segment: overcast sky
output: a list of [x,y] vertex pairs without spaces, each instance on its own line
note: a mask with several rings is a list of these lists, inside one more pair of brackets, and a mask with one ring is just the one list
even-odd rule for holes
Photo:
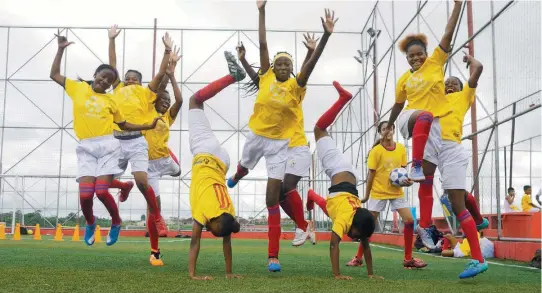
[[[56,48],[56,41],[50,42],[57,28],[73,27],[67,34],[69,40],[74,42],[65,55],[67,76],[89,78],[100,63],[107,62],[107,31],[103,29],[83,29],[74,27],[106,27],[115,24],[133,29],[124,30],[117,39],[118,69],[136,69],[142,72],[146,82],[152,77],[153,18],[158,18],[158,26],[169,30],[176,44],[182,47],[183,58],[176,72],[177,80],[185,82],[182,88],[185,99],[209,82],[228,73],[222,51],[233,51],[239,40],[247,47],[247,60],[258,64],[257,11],[254,1],[181,1],[167,0],[152,2],[139,0],[125,1],[94,0],[83,6],[78,1],[22,1],[8,0],[0,9],[0,69],[0,106],[3,125],[2,171],[10,175],[74,175],[76,170],[75,148],[77,144],[73,130],[58,131],[59,126],[72,127],[71,101],[63,96],[62,88],[47,79]],[[310,131],[318,118],[338,97],[330,82],[337,80],[345,84],[347,89],[357,93],[372,69],[371,63],[366,74],[364,67],[351,57],[360,49],[366,51],[371,38],[360,34],[374,6],[374,1],[270,1],[267,6],[267,29],[299,32],[268,32],[270,54],[286,50],[294,55],[298,69],[306,53],[301,32],[308,31],[321,35],[322,29],[319,18],[327,7],[334,9],[339,22],[311,78],[304,106],[305,128],[314,151],[314,140]],[[541,90],[540,59],[540,38],[540,2],[523,2],[514,3],[496,22],[496,43],[495,48],[498,108],[502,108]],[[392,44],[392,35],[401,33],[415,13],[417,2],[409,1],[388,2],[381,1],[375,18],[368,19],[369,26],[382,30],[377,43],[377,59],[382,61],[378,70],[378,85],[379,101],[384,97],[383,112],[393,104],[396,79],[409,67],[399,51],[394,58],[388,49]],[[234,85],[219,94],[207,104],[206,112],[218,138],[228,150],[234,167],[245,140],[236,130],[244,129],[252,112],[254,97],[239,98],[238,86]],[[77,187],[73,179],[64,179],[58,188],[58,179],[25,179],[28,201],[38,209],[47,208],[47,214],[56,214],[56,194],[61,190],[60,215],[77,209]],[[488,26],[475,40],[475,55],[485,66],[478,88],[478,118],[494,112],[493,61],[491,31]],[[446,25],[447,7],[452,8],[452,1],[430,1],[422,8],[423,17],[413,21],[405,33],[422,32],[428,34],[430,52],[437,45]],[[542,158],[540,154],[540,108],[516,120],[516,141],[538,136],[533,141],[532,174],[540,180]],[[239,204],[238,212],[245,218],[264,208],[265,181],[244,181],[239,190],[232,190],[233,201]],[[192,156],[188,149],[187,108],[185,104],[171,134],[170,146],[180,158],[183,173],[188,179]],[[162,185],[162,200],[166,216],[177,216],[177,193],[181,193],[181,217],[189,217],[187,181],[164,181]],[[373,87],[371,79],[352,104],[354,121],[350,129],[364,131],[372,121],[372,99]],[[530,158],[527,152],[515,152],[514,157],[514,185],[517,189],[528,183]],[[137,218],[145,210],[143,197],[136,191],[128,203],[120,205],[123,218]],[[473,5],[475,32],[490,19],[490,2],[475,1]],[[3,184],[4,193],[2,209],[11,209],[12,205],[22,206],[21,201],[10,186]],[[452,74],[462,77],[468,76],[458,53],[451,62]],[[501,146],[510,144],[511,122],[500,127],[499,136]],[[518,103],[517,112],[525,110],[532,104],[540,104],[540,92]],[[463,44],[467,39],[466,17],[460,25],[455,44]],[[265,165],[263,160],[249,176],[255,178],[265,178]],[[164,50],[160,38],[166,30],[158,30],[157,61]],[[495,188],[492,183],[484,183],[484,196],[491,198]],[[22,179],[9,178],[8,182],[18,190],[22,189]],[[479,136],[479,149],[483,150],[489,136],[488,132]],[[48,29],[10,28],[8,47],[8,26],[52,27]],[[483,169],[483,176],[492,176],[488,157]],[[511,116],[512,106],[501,111],[499,119]],[[372,132],[361,142],[366,147],[373,142]],[[499,11],[507,2],[494,2],[495,11]],[[481,129],[492,121],[485,119],[478,123]],[[529,141],[515,147],[529,150]],[[95,204],[99,214],[106,215],[100,204]],[[363,160],[359,160],[357,171],[364,170]],[[504,177],[504,157],[501,157],[501,173]],[[470,133],[470,125],[466,125],[465,134]],[[464,123],[470,123],[470,113]],[[360,133],[351,135],[354,141]],[[27,154],[41,144],[34,153]]]

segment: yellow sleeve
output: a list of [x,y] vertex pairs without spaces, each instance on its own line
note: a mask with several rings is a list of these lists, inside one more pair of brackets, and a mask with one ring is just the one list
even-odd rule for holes
[[368,165],[368,169],[372,170],[376,170],[378,166],[379,160],[379,155],[378,146],[377,146],[372,149],[371,149],[369,153],[367,165]]
[[436,63],[441,66],[444,66],[448,58],[448,53],[443,50],[439,44],[435,49],[433,53],[430,57],[430,60],[434,61]]
[[73,99],[77,94],[78,93],[82,91],[87,91],[90,86],[90,85],[85,82],[81,81],[77,81],[67,78],[65,78],[65,90],[68,96]]
[[333,232],[339,236],[341,239],[346,233],[347,235],[349,225],[347,224],[345,220],[338,215],[334,220],[333,222],[332,231]]
[[170,126],[172,126],[174,124],[175,120],[176,119],[172,118],[170,111],[170,109],[168,109],[164,116],[164,119],[166,123]]
[[146,103],[149,104],[154,103],[157,97],[157,94],[151,90],[147,85],[146,87],[144,87],[144,96],[146,100]]
[[113,120],[116,124],[120,124],[121,123],[126,122],[126,120],[120,109],[117,104],[114,98],[112,97],[110,98],[111,104],[111,111],[113,115]]
[[468,81],[467,81],[462,91],[464,98],[467,100],[469,105],[472,105],[475,101],[475,95],[476,89],[469,86]]
[[400,77],[397,83],[396,88],[395,102],[398,103],[402,104],[403,103],[407,100],[407,96],[405,88],[405,82],[408,71],[407,73]]
[[405,145],[399,144],[401,147],[401,158],[402,156],[401,163],[401,167],[406,167],[407,165],[407,155],[406,148],[403,146]]

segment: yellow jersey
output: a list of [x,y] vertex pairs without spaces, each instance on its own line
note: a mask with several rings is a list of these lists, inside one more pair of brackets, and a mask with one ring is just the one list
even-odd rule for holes
[[142,125],[149,123],[150,115],[154,106],[153,104],[156,99],[156,94],[148,86],[134,85],[125,86],[120,82],[114,90],[114,95],[122,112],[126,116],[126,121],[133,124]]
[[446,95],[451,105],[452,112],[448,115],[440,119],[441,133],[442,139],[461,143],[461,139],[463,131],[463,123],[465,115],[475,100],[475,89],[469,87],[468,82],[467,82],[462,91]]
[[523,212],[528,212],[533,208],[532,204],[532,200],[530,195],[526,194],[524,194],[521,200],[522,213]]
[[395,149],[389,150],[380,144],[371,149],[369,155],[367,165],[368,165],[368,169],[376,171],[372,187],[370,194],[371,198],[380,200],[389,199],[393,199],[403,197],[404,193],[402,188],[392,185],[389,178],[393,169],[407,166],[407,156],[406,149],[402,143],[396,143]]
[[192,214],[192,218],[197,222],[204,225],[214,218],[218,217],[224,213],[228,213],[235,217],[235,211],[225,183],[226,168],[225,164],[221,160],[214,156],[209,154],[198,154],[193,158],[192,169],[192,178],[190,188],[190,201]]
[[417,70],[413,72],[409,70],[402,75],[397,82],[396,91],[396,103],[403,103],[408,100],[405,110],[424,110],[432,113],[434,117],[442,117],[446,115],[451,111],[449,102],[445,95],[444,76],[444,65],[448,57],[447,53],[443,51],[441,47],[437,46],[432,55],[428,57],[422,66]]
[[295,131],[289,142],[289,148],[302,146],[306,146],[308,145],[308,141],[305,134],[304,125],[304,118],[302,106],[302,103],[299,103],[298,107],[296,107],[295,111],[297,118],[297,120],[294,126],[295,127]]
[[259,90],[254,107],[254,111],[249,120],[248,126],[255,134],[272,139],[291,139],[296,129],[296,123],[299,123],[297,115],[306,92],[306,87],[300,87],[295,78],[291,78],[284,82],[277,81],[273,71],[270,67],[267,72],[260,76],[259,86]]
[[66,78],[65,81],[65,90],[67,94],[72,100],[73,105],[74,127],[74,132],[79,139],[84,139],[108,135],[112,135],[115,123],[120,123],[126,121],[115,100],[111,94],[107,93],[98,93],[94,92],[91,86],[85,82],[76,81]]
[[346,192],[339,192],[326,197],[326,207],[329,216],[332,222],[332,231],[341,238],[348,233],[351,227],[354,216],[357,209],[361,207],[361,203],[360,199],[356,196],[350,193]]
[[148,145],[149,160],[154,160],[169,157],[169,153],[168,142],[170,134],[170,126],[174,123],[175,119],[171,117],[170,110],[167,111],[163,116],[154,109],[151,115],[153,119],[155,118],[162,117],[163,121],[159,120],[155,128],[144,132],[144,135],[147,141]]

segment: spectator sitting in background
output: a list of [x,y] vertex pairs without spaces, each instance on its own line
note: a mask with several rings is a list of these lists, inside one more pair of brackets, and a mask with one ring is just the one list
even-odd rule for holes
[[[469,257],[471,252],[468,240],[466,238],[459,242],[454,236],[450,234],[445,234],[441,245],[442,251],[441,256],[446,257]],[[482,232],[478,232],[478,236],[480,244],[482,254],[484,258],[494,258],[494,244],[490,240],[486,238],[481,235]]]
[[508,193],[505,198],[505,202],[504,207],[505,213],[519,212],[521,211],[518,206],[517,207],[514,203],[515,197],[515,190],[513,187],[509,187],[508,189]]
[[525,212],[536,212],[540,210],[534,205],[533,204],[531,197],[532,190],[530,185],[525,185],[523,189],[524,189],[525,194],[523,196],[521,201],[522,211]]

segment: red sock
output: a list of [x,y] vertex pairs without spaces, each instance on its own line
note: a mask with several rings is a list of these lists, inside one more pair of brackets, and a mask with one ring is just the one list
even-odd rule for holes
[[278,204],[268,208],[268,254],[269,258],[278,258],[279,250],[279,244],[281,231],[280,220],[280,209]]
[[169,154],[172,159],[179,165],[180,165],[178,160],[174,153],[171,151],[172,150],[168,148]]
[[212,82],[208,85],[196,92],[194,96],[197,102],[202,103],[211,98],[228,86],[235,83],[235,78],[229,74],[225,76]]
[[441,246],[442,251],[443,250],[452,249],[451,246],[450,242],[447,238],[443,238]]
[[151,250],[157,252],[158,250],[158,241],[159,239],[158,230],[156,226],[157,217],[153,214],[151,213],[150,212],[146,222],[150,240],[151,246]]
[[427,228],[431,225],[431,221],[433,204],[433,176],[426,176],[425,181],[421,182],[419,187],[418,194],[420,206],[420,217],[419,226],[423,228]]
[[428,112],[421,112],[417,117],[413,130],[412,135],[412,145],[413,149],[412,156],[414,165],[421,165],[423,158],[425,146],[430,132],[431,126],[433,119],[433,115]]
[[363,246],[361,242],[360,241],[358,248],[356,256],[357,259],[360,260],[363,258]]
[[326,202],[324,198],[315,193],[311,188],[308,192],[308,199],[313,201],[323,210],[325,214],[329,216],[327,210],[326,206]]
[[405,256],[405,260],[411,260],[412,258],[413,239],[414,227],[414,223],[412,222],[405,222],[404,225],[404,232],[403,230],[404,236],[404,242]]
[[237,181],[241,180],[242,178],[248,174],[248,169],[244,167],[239,163],[238,162],[236,173],[234,175],[234,179]]
[[[305,220],[304,217],[303,205],[302,200],[297,190],[293,189],[285,194],[285,198],[281,205],[283,209],[290,217],[296,224],[296,226],[304,231],[306,231],[308,224]],[[284,209],[284,206],[287,206],[288,212]],[[287,213],[290,212],[291,214]]]
[[129,187],[128,183],[127,182],[123,182],[116,179],[113,179],[110,185],[108,186],[111,188],[125,189]]
[[108,192],[109,186],[109,182],[97,180],[95,190],[96,188],[96,195],[98,199],[102,202],[108,211],[112,219],[112,225],[121,225],[121,219],[119,213],[118,208],[112,195]]
[[483,222],[483,218],[477,205],[474,196],[470,193],[466,192],[466,196],[465,203],[467,210],[469,211],[477,225],[481,224]]
[[485,262],[482,256],[480,245],[477,232],[476,225],[471,215],[467,209],[466,209],[458,214],[457,219],[460,223],[460,225],[469,243],[471,251],[472,259],[477,260],[481,263]]
[[95,221],[93,214],[93,200],[95,188],[93,183],[79,183],[79,192],[81,209],[86,221],[87,225],[92,225]]
[[339,113],[342,109],[352,98],[352,94],[345,90],[341,86],[338,82],[334,81],[333,84],[336,89],[339,93],[339,99],[320,117],[316,124],[317,127],[321,129],[325,129],[331,125]]
[[149,209],[149,214],[155,214],[156,218],[156,219],[160,218],[160,211],[158,207],[155,193],[151,186],[148,186],[147,190],[144,195],[147,205]]

